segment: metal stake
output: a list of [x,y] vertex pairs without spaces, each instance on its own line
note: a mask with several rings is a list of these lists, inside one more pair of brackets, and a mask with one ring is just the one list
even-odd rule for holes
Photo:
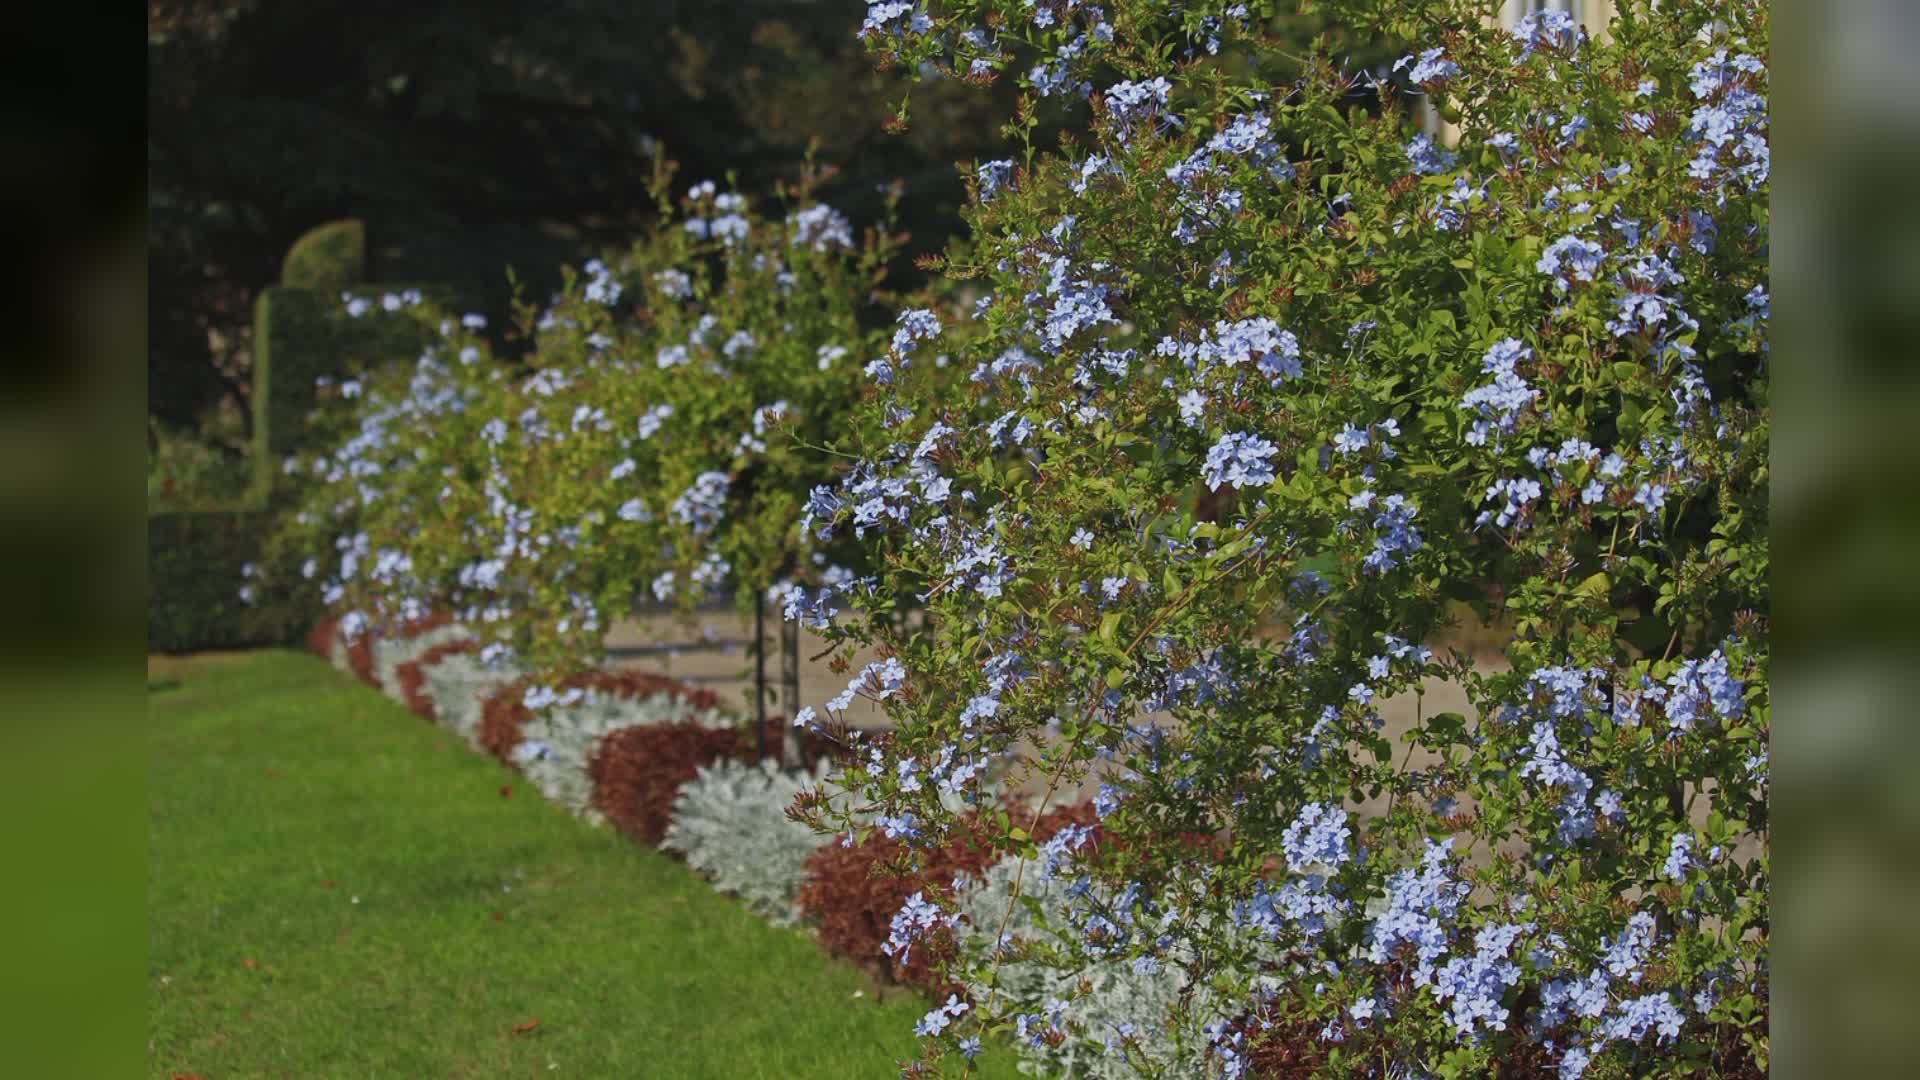
[[755,710],[757,756],[763,761],[767,754],[766,711],[767,688],[765,654],[766,643],[764,630],[765,610],[764,590],[756,594],[755,620],[756,638],[754,647],[755,659]]

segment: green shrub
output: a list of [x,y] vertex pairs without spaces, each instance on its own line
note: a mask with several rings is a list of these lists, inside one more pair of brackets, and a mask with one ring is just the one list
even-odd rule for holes
[[[264,510],[242,509],[226,511],[166,512],[147,516],[149,601],[148,650],[156,653],[288,643],[297,640],[319,615],[317,590],[295,575],[282,576],[271,583],[248,581],[243,570],[258,560],[270,517]],[[251,604],[242,599],[241,589],[251,587]]]
[[305,233],[290,248],[283,262],[281,280],[284,285],[328,292],[344,289],[361,282],[366,276],[367,248],[364,224],[356,218],[321,225]]
[[[164,510],[148,517],[149,651],[171,652],[291,643],[305,632],[319,612],[318,587],[301,574],[277,575],[272,582],[242,576],[247,567],[263,562],[276,506],[273,483],[278,463],[316,433],[309,421],[315,409],[317,380],[418,353],[422,329],[414,319],[384,317],[350,320],[339,315],[334,297],[310,289],[280,285],[264,291],[256,304],[252,402],[254,427],[249,479],[243,490],[231,482],[222,487],[224,507]],[[242,599],[241,589],[248,588],[252,603]],[[372,306],[382,307],[378,290]]]

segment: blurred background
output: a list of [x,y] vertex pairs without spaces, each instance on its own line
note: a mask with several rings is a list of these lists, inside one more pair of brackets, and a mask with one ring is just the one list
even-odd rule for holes
[[1920,396],[1920,143],[1920,5],[1907,0],[1870,0],[1825,4],[1801,1],[1775,5],[1772,103],[1779,160],[1774,176],[1775,399],[1782,426],[1774,445],[1775,638],[1775,960],[1774,1067],[1778,1076],[1920,1076],[1920,1003],[1914,984],[1920,965],[1920,669],[1915,647],[1920,631]]
[[[277,279],[289,244],[315,225],[353,215],[367,222],[370,275],[464,279],[498,288],[510,263],[535,279],[624,231],[638,212],[654,147],[681,162],[683,182],[735,172],[746,190],[761,190],[818,138],[820,159],[843,167],[833,199],[863,223],[873,217],[875,185],[900,177],[915,250],[937,248],[958,222],[955,161],[1003,151],[992,122],[1006,103],[965,87],[919,87],[906,135],[881,130],[904,84],[872,70],[852,34],[863,12],[857,2],[622,3],[584,0],[289,4],[224,0],[149,3],[144,65],[135,60],[132,31],[59,22],[76,14],[29,6],[10,27],[8,229],[20,275],[1,295],[12,340],[0,396],[0,536],[7,538],[1,708],[16,750],[0,804],[9,814],[6,906],[15,971],[0,999],[11,1072],[39,1076],[135,1075],[142,1036],[144,824],[136,641],[145,595],[134,465],[168,438],[213,461],[244,444],[250,298]],[[1920,64],[1920,6],[1908,0],[1782,1],[1775,10],[1777,389],[1784,425],[1777,442],[1776,902],[1775,1067],[1782,1076],[1920,1076],[1920,731],[1914,721],[1920,629],[1920,351]],[[145,425],[134,363],[145,352]]]
[[152,0],[147,31],[148,436],[150,496],[175,505],[231,500],[246,484],[254,299],[280,280],[290,248],[312,228],[348,218],[363,224],[367,284],[436,282],[501,327],[511,295],[505,270],[511,266],[537,302],[559,286],[559,269],[631,240],[653,210],[646,188],[657,156],[679,163],[676,192],[701,179],[735,177],[741,191],[763,197],[796,178],[807,153],[840,170],[819,193],[864,227],[879,218],[887,185],[902,183],[901,226],[912,235],[898,270],[911,277],[913,256],[945,247],[964,195],[956,162],[1000,155],[999,118],[1012,115],[1012,87],[983,91],[949,82],[917,87],[910,129],[894,136],[882,128],[908,85],[899,72],[877,73],[856,35],[865,8],[852,0],[486,0],[280,4],[250,0]]

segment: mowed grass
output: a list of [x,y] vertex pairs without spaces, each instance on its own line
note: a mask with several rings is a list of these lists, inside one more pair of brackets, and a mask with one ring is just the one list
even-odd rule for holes
[[[929,1004],[918,994],[885,992],[826,954],[804,933],[770,927],[663,855],[571,818],[501,767],[312,656],[274,650],[150,667],[149,1074],[158,1077],[491,1077],[888,1078],[917,1049],[910,1027]],[[979,1076],[1015,1076],[1007,1057],[986,1056]]]

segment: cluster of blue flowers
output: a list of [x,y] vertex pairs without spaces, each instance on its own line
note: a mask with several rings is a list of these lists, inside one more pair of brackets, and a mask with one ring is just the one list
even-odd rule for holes
[[1271,483],[1277,476],[1270,462],[1279,449],[1271,442],[1254,434],[1241,432],[1223,435],[1208,452],[1202,471],[1202,479],[1210,490],[1218,490],[1222,484],[1229,484],[1235,488],[1260,487]]

